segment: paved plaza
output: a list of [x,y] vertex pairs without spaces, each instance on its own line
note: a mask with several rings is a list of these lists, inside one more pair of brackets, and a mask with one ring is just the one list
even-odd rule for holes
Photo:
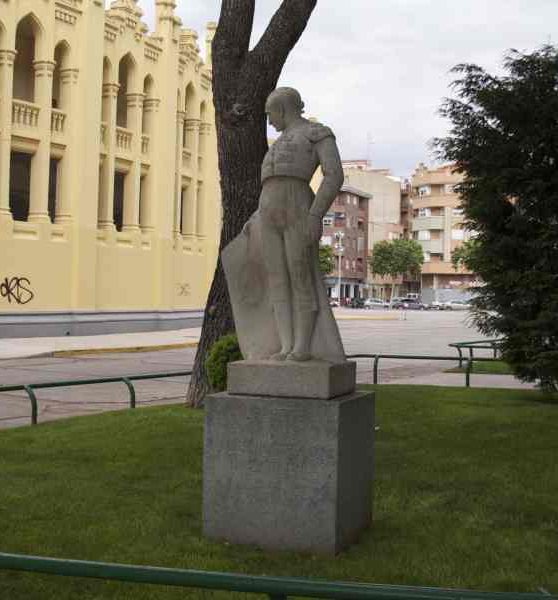
[[[0,340],[0,356],[8,356],[11,346],[13,358],[0,360],[0,385],[23,384],[71,379],[105,377],[188,370],[192,365],[196,350],[194,345],[199,333],[199,329],[174,332],[157,332],[56,340],[56,348],[52,349],[44,339],[26,340]],[[405,313],[343,309],[336,309],[336,314],[347,354],[406,354],[452,356],[457,352],[447,346],[450,342],[478,340],[484,338],[470,325],[468,312],[429,312],[409,311]],[[38,390],[39,422],[59,419],[67,416],[127,408],[129,400],[128,389],[121,383],[64,388]],[[450,385],[463,386],[464,375],[443,372],[457,364],[428,361],[413,361],[398,359],[383,359],[380,364],[380,383]],[[187,381],[184,376],[135,382],[138,406],[154,404],[183,402]],[[29,424],[30,401],[25,392],[5,392],[0,394],[0,428]],[[474,375],[471,384],[478,387],[533,387],[521,383],[510,376]],[[372,359],[358,360],[357,380],[361,383],[372,383]],[[113,348],[144,348],[155,347],[159,350],[136,352],[98,352]],[[37,348],[42,350],[39,354],[58,352],[63,354],[27,357]],[[78,354],[65,354],[64,349],[69,350]]]

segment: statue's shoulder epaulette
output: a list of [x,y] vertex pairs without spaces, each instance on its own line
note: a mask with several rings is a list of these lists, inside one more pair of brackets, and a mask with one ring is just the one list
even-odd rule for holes
[[309,140],[313,143],[317,143],[328,137],[336,138],[330,128],[318,122],[314,122],[310,121],[308,125],[306,134]]

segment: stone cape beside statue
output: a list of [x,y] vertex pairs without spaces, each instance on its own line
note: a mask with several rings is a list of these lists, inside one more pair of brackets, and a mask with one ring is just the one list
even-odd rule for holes
[[[282,133],[266,154],[262,166],[262,188],[258,209],[246,224],[242,232],[223,251],[221,256],[230,296],[240,348],[245,359],[254,360],[296,361],[320,360],[336,363],[345,362],[345,355],[337,326],[331,310],[319,263],[319,241],[323,231],[322,220],[343,185],[343,170],[334,135],[328,127],[301,117],[304,105],[298,92],[291,88],[278,88],[267,98],[266,109],[270,124]],[[323,180],[316,194],[311,189],[309,183],[318,167],[323,170]]]

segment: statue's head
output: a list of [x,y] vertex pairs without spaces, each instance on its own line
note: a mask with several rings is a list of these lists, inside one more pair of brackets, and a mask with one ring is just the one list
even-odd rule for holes
[[271,125],[278,131],[283,131],[292,121],[300,118],[304,109],[304,104],[298,91],[293,88],[285,87],[280,87],[273,91],[269,96],[267,100],[265,110]]

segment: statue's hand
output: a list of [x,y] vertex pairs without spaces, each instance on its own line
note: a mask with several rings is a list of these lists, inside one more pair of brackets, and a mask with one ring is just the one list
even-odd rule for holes
[[309,238],[311,242],[316,242],[320,240],[322,236],[323,232],[323,224],[322,219],[320,216],[309,213],[308,216],[308,232]]

